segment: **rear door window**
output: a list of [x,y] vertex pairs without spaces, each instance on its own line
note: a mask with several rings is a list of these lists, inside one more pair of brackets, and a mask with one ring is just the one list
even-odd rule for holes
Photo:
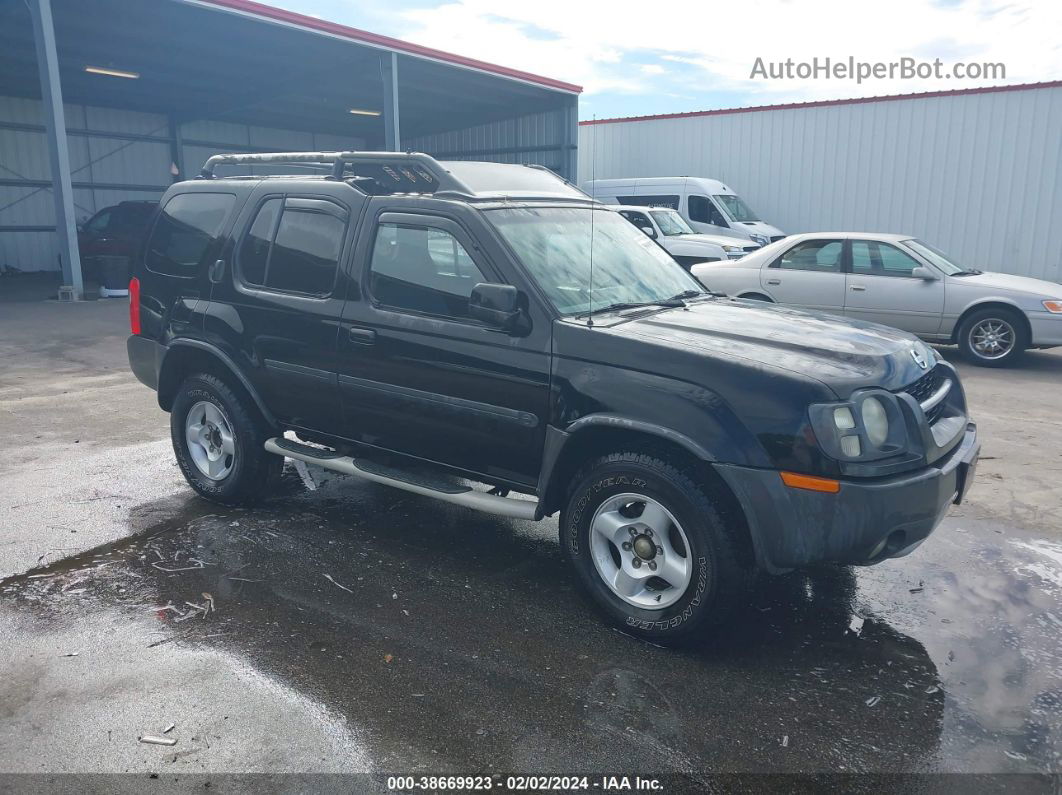
[[803,242],[789,249],[770,266],[781,269],[839,273],[841,269],[841,260],[843,249],[843,240],[812,240]]
[[166,203],[154,227],[147,249],[146,262],[148,269],[158,274],[188,278],[195,277],[201,267],[214,253],[225,222],[235,203],[235,194],[191,192],[175,195]]
[[238,249],[237,260],[240,278],[246,284],[275,291],[322,297],[329,295],[333,290],[346,230],[347,212],[338,205],[326,199],[276,198],[267,199],[259,208]]

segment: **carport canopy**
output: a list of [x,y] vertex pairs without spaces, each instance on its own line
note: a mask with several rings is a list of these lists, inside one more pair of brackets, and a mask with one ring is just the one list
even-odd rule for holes
[[[53,129],[64,129],[62,102],[166,114],[173,126],[191,120],[232,120],[244,124],[362,138],[367,149],[402,150],[402,144],[424,136],[471,128],[544,111],[558,110],[570,127],[570,140],[563,142],[565,176],[574,179],[577,86],[435,50],[243,0],[0,0],[0,95],[43,98],[53,160],[52,176],[57,208],[57,233],[68,239],[59,245],[66,285],[81,282],[73,218],[63,218],[62,194],[69,191],[69,157],[64,172],[65,142],[57,141]],[[440,156],[480,155],[489,160],[517,152],[519,146],[473,149],[470,143],[467,152],[432,152]],[[174,159],[182,175],[194,174],[201,163],[180,163],[180,146],[174,146]],[[54,64],[48,64],[49,44],[54,48]]]

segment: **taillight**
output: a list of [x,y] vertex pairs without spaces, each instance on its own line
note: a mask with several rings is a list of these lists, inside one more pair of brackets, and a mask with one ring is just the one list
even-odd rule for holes
[[137,335],[141,335],[140,306],[140,283],[138,278],[134,277],[130,280],[129,287],[129,313],[130,329],[132,334]]

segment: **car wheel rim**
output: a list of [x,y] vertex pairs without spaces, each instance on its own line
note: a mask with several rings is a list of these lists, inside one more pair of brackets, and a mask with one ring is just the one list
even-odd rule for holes
[[206,401],[200,401],[192,406],[186,416],[185,432],[188,449],[194,464],[203,475],[214,481],[221,481],[230,474],[235,463],[236,456],[232,426],[224,412],[214,404]]
[[986,359],[999,359],[1007,355],[1014,348],[1016,336],[1014,327],[1007,321],[997,318],[986,318],[975,325],[970,332],[970,346],[979,357]]
[[597,573],[612,592],[626,603],[647,610],[664,610],[682,598],[692,578],[693,566],[688,540],[681,526],[662,504],[644,495],[626,493],[610,497],[598,508],[590,524],[590,551]]

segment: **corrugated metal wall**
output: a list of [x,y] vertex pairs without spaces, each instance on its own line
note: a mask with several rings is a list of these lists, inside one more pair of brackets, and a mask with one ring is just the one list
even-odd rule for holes
[[[157,199],[172,181],[173,150],[168,119],[162,115],[81,105],[65,105],[76,216],[82,222],[102,208],[124,200]],[[36,100],[0,96],[0,267],[29,271],[59,269],[51,179],[40,102]],[[227,122],[204,121],[181,124],[179,130],[184,173],[192,176],[209,155],[222,152],[350,149],[365,145],[362,139],[249,126]]]
[[[170,171],[173,155],[168,119],[161,115],[69,104],[65,107],[75,195],[75,212],[79,222],[87,219],[100,209],[127,199],[157,199],[172,181]],[[59,269],[47,150],[40,104],[34,100],[0,96],[0,267],[26,271]],[[576,101],[574,97],[567,107],[482,125],[463,130],[404,140],[404,147],[452,159],[473,159],[545,165],[570,179],[576,175]],[[191,177],[210,155],[221,152],[364,149],[364,140],[339,136],[251,126],[227,121],[196,121],[181,124],[178,130],[181,172]],[[300,173],[299,169],[270,166],[269,173]],[[223,174],[249,173],[251,169],[226,169]]]
[[405,139],[403,143],[406,148],[427,153],[442,159],[483,161],[543,165],[568,179],[574,179],[576,175],[576,106],[574,98],[569,107],[526,115],[456,131]]
[[579,182],[587,181],[593,168],[597,178],[688,175],[718,178],[738,193],[767,221],[790,233],[809,231],[869,231],[907,233],[927,240],[968,266],[1062,282],[1062,87],[993,92],[654,120],[581,125]]

